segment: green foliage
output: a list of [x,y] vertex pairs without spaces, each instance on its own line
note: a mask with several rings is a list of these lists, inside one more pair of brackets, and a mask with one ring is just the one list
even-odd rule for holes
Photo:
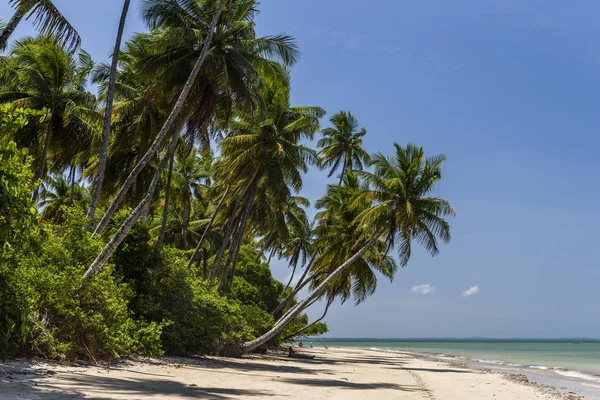
[[127,301],[134,294],[129,286],[114,279],[110,265],[84,287],[80,287],[80,278],[85,268],[102,248],[102,242],[81,229],[85,221],[82,210],[65,208],[66,222],[60,225],[44,224],[32,229],[27,238],[0,267],[0,315],[4,316],[0,323],[0,349],[12,349],[12,353],[61,359],[110,357],[115,358],[132,353],[161,354],[160,337],[164,324],[133,319]]
[[[164,247],[161,257],[153,258],[153,262],[144,273],[143,285],[138,285],[137,299],[133,303],[135,312],[151,321],[170,321],[163,331],[162,341],[165,351],[172,354],[180,354],[217,353],[224,342],[238,342],[252,337],[251,331],[242,315],[242,310],[237,302],[233,302],[206,289],[206,281],[195,276],[195,271],[188,271],[186,267],[187,261],[186,253],[169,247]],[[133,239],[128,237],[127,249],[144,248],[140,245],[133,246]],[[138,232],[144,229],[140,226],[135,236],[139,239],[146,237]]]
[[236,274],[234,278],[230,292],[230,297],[238,300],[243,304],[258,306],[265,311],[270,312],[274,310],[279,303],[283,288],[283,284],[273,278],[269,265],[265,263],[255,263],[258,252],[250,246],[243,246],[240,252],[240,256],[236,268]]
[[15,143],[4,137],[0,137],[0,259],[8,250],[12,242],[25,233],[34,222],[37,212],[35,205],[30,199],[33,188],[33,174],[31,170],[31,160],[28,156],[28,149],[18,149]]

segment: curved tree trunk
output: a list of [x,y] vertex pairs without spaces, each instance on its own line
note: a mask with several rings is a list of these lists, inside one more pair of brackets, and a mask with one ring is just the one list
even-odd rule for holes
[[329,309],[329,308],[333,302],[333,299],[329,299],[331,300],[328,300],[324,311],[321,317],[317,319],[309,324],[283,339],[283,342],[285,342],[296,337],[297,337],[314,325],[324,319]]
[[123,200],[127,192],[139,173],[146,167],[159,148],[163,140],[172,127],[181,111],[205,60],[207,56],[219,17],[224,6],[225,0],[220,0],[216,9],[199,57],[182,90],[170,114],[152,144],[144,155],[139,161],[129,175],[116,196],[102,218],[95,230],[94,235],[102,233],[108,223],[112,218]]
[[230,187],[228,187],[219,202],[213,214],[198,243],[193,253],[188,262],[187,269],[190,269],[201,247],[207,233],[212,226],[219,210],[225,199],[229,191]]
[[123,32],[130,4],[130,0],[125,0],[122,11],[118,28],[117,35],[112,57],[105,111],[102,138],[98,168],[94,183],[94,189],[87,215],[89,222],[85,230],[91,230],[92,228],[96,210],[100,197],[104,179],[108,155],[108,150],[112,117],[112,113],[115,93],[117,68]]
[[282,300],[276,308],[270,315],[275,315],[280,311],[285,308],[294,297],[309,281],[309,279],[306,279],[314,261],[316,257],[316,254],[306,267],[305,270],[296,285],[296,286],[289,296]]
[[12,34],[26,13],[26,10],[21,7],[18,7],[0,35],[0,50],[5,50],[9,39]]
[[174,153],[169,160],[169,167],[166,187],[165,192],[165,203],[163,208],[162,223],[158,241],[157,245],[159,249],[163,246],[164,240],[168,219],[168,213],[171,188],[172,180],[172,176],[174,160]]
[[89,279],[97,274],[110,258],[127,235],[129,231],[140,217],[147,212],[151,202],[161,174],[165,167],[168,161],[174,153],[178,143],[177,136],[173,138],[166,155],[161,161],[154,175],[145,197],[133,211],[105,246],[97,257],[84,274],[83,280]]
[[259,337],[253,340],[243,343],[240,347],[241,352],[246,353],[252,351],[265,343],[276,335],[292,321],[313,301],[322,295],[333,280],[348,268],[366,251],[379,239],[380,235],[377,235],[368,242],[351,257],[334,271],[314,290],[303,300],[293,307],[288,314],[274,325],[270,330]]

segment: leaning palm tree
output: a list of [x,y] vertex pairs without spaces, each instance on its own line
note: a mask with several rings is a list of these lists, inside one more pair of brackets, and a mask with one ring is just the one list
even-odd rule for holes
[[60,44],[68,50],[72,51],[80,46],[81,39],[78,33],[60,11],[54,5],[51,0],[9,0],[9,3],[14,7],[15,11],[9,22],[4,25],[0,34],[0,50],[4,50],[10,37],[23,17],[29,18],[34,17],[33,24],[43,36],[51,34],[55,36]]
[[333,271],[304,299],[291,308],[270,330],[254,340],[245,343],[231,351],[241,353],[251,351],[266,342],[277,334],[304,310],[327,291],[336,279],[354,265],[356,261],[383,239],[386,244],[383,255],[393,248],[397,249],[401,266],[405,266],[410,258],[412,241],[415,240],[424,246],[432,256],[439,254],[438,241],[449,242],[451,237],[449,224],[443,217],[456,215],[448,201],[437,197],[430,197],[430,193],[441,178],[441,166],[445,159],[444,154],[425,159],[423,149],[411,144],[405,147],[395,144],[396,154],[391,158],[379,153],[374,156],[370,164],[374,169],[374,173],[360,172],[359,176],[369,185],[360,197],[374,203],[355,218],[361,232],[361,237],[354,245],[354,252],[349,258]]
[[339,182],[340,186],[347,171],[355,170],[362,170],[364,163],[368,163],[369,159],[369,155],[362,147],[362,139],[367,133],[365,128],[359,128],[359,123],[355,116],[346,111],[342,111],[332,116],[330,120],[332,127],[326,128],[322,130],[323,138],[318,141],[318,147],[321,148],[320,154],[321,158],[320,167],[323,169],[330,168],[328,175],[329,178],[337,171],[342,163],[342,167]]

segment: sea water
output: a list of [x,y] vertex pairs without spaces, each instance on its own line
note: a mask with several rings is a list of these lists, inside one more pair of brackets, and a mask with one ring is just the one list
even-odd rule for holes
[[442,360],[461,361],[475,367],[484,367],[503,372],[525,374],[533,381],[554,386],[563,390],[585,395],[589,399],[600,399],[600,341],[582,340],[486,340],[458,339],[436,340],[347,339],[310,339],[315,346],[323,346],[365,348],[380,350],[416,352],[436,357]]

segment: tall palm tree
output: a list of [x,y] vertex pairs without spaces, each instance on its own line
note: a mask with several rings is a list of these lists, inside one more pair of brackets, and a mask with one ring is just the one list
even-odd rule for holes
[[122,11],[118,28],[116,40],[113,52],[108,82],[108,87],[106,99],[102,136],[98,165],[93,187],[94,187],[89,209],[88,208],[87,217],[90,221],[86,229],[91,229],[97,206],[101,195],[107,161],[112,117],[113,104],[115,95],[117,71],[119,55],[123,32],[130,4],[130,0],[124,0],[123,10]]
[[290,65],[296,61],[298,52],[295,44],[291,38],[285,35],[257,37],[254,28],[254,17],[256,13],[256,2],[247,0],[229,0],[225,6],[225,0],[171,0],[150,0],[145,3],[144,16],[150,27],[156,31],[157,46],[165,49],[149,61],[147,68],[162,71],[161,80],[172,87],[183,88],[167,120],[146,153],[131,172],[96,228],[95,233],[101,233],[118,208],[138,174],[150,161],[187,103],[188,94],[193,91],[196,107],[191,107],[184,119],[188,120],[188,130],[196,132],[207,141],[202,132],[206,132],[213,116],[217,104],[256,104],[257,90],[262,81],[260,72],[270,70],[274,60]]
[[81,39],[78,33],[64,16],[54,5],[51,0],[9,0],[9,3],[14,7],[15,12],[9,22],[4,25],[0,34],[0,50],[4,50],[10,37],[22,19],[27,15],[27,19],[34,17],[33,25],[43,35],[53,34],[61,45],[71,51],[79,47],[81,42]]
[[[92,139],[97,131],[98,116],[95,96],[85,91],[86,79],[93,65],[88,53],[81,51],[78,60],[62,49],[56,39],[49,37],[40,37],[33,39],[26,39],[17,43],[6,63],[2,63],[1,74],[3,78],[0,84],[0,102],[13,104],[19,107],[38,109],[46,108],[50,110],[50,115],[44,124],[31,124],[19,133],[18,141],[25,147],[34,148],[41,147],[37,157],[37,170],[36,179],[44,179],[47,175],[49,155],[56,162],[63,165],[71,162],[78,154],[91,146]],[[38,196],[37,188],[34,193],[34,201]],[[35,145],[42,142],[42,146]]]
[[245,343],[237,350],[241,352],[251,351],[275,336],[307,307],[320,297],[338,277],[350,268],[367,252],[383,239],[387,245],[385,250],[395,248],[398,252],[401,266],[405,266],[409,261],[411,253],[411,244],[414,239],[426,248],[433,257],[438,253],[438,239],[444,242],[450,241],[450,227],[444,217],[456,215],[448,201],[437,197],[430,197],[430,193],[441,178],[441,166],[445,159],[444,154],[425,159],[423,149],[411,144],[404,147],[394,144],[397,153],[391,158],[379,153],[373,157],[371,164],[374,168],[374,173],[362,172],[358,175],[369,185],[361,196],[367,201],[372,201],[373,205],[360,213],[355,219],[362,233],[361,238],[355,245],[353,254],[322,281],[308,296],[293,307],[267,332],[256,339]]
[[348,171],[355,170],[362,170],[364,163],[368,163],[369,159],[369,155],[362,147],[362,139],[367,133],[365,128],[359,128],[359,123],[355,116],[346,111],[342,111],[332,116],[330,120],[332,126],[322,130],[323,138],[319,140],[318,145],[321,149],[320,153],[321,159],[320,165],[322,169],[330,168],[328,175],[329,178],[335,173],[342,163],[342,168],[340,176],[339,185],[342,183],[344,176]]
[[317,161],[316,152],[300,143],[305,139],[311,139],[319,128],[319,119],[326,113],[319,107],[308,106],[296,107],[290,105],[289,74],[283,73],[281,82],[274,83],[263,90],[263,99],[265,106],[265,113],[261,115],[242,113],[233,118],[229,125],[230,135],[220,142],[222,160],[218,170],[218,179],[227,184],[243,185],[243,189],[236,200],[237,206],[229,208],[228,224],[224,229],[225,235],[223,244],[213,263],[213,274],[219,266],[227,246],[231,245],[230,254],[235,252],[239,249],[246,226],[251,216],[261,212],[260,208],[264,208],[270,204],[284,204],[292,196],[292,192],[298,192],[302,187],[302,172],[306,172],[309,165]]

